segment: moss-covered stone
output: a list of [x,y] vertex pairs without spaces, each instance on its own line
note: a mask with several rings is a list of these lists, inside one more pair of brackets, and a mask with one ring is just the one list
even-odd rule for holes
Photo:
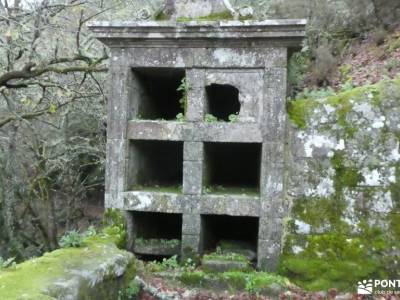
[[292,218],[286,229],[284,250],[280,262],[279,271],[301,287],[311,290],[325,290],[333,287],[349,291],[355,291],[355,282],[368,278],[390,278],[399,276],[399,252],[400,246],[399,229],[399,186],[400,178],[398,168],[400,158],[399,147],[400,77],[393,80],[384,80],[377,84],[364,86],[337,93],[331,91],[315,92],[306,91],[300,99],[290,102],[288,109],[290,118],[300,130],[296,133],[297,143],[304,146],[303,152],[296,149],[295,156],[310,158],[300,166],[296,165],[298,174],[297,186],[289,187],[289,193],[293,195]]
[[99,299],[110,299],[110,297],[117,297],[118,289],[123,286],[122,276],[130,265],[133,263],[133,255],[125,251],[120,250],[116,247],[114,238],[101,236],[88,238],[85,242],[85,246],[81,248],[68,248],[56,250],[41,257],[32,259],[0,272],[0,299],[58,299],[62,297],[71,297],[67,299],[88,299],[88,297]]
[[[235,16],[232,15],[230,11],[226,10],[226,11],[219,12],[210,14],[206,16],[202,16],[195,18],[181,17],[177,18],[177,22],[181,22],[200,21],[216,21],[231,20],[235,20]],[[250,20],[254,18],[250,15],[246,16],[238,16],[237,20],[241,21]]]
[[182,283],[190,286],[210,288],[227,289],[234,293],[242,291],[253,293],[271,295],[271,291],[270,287],[278,287],[279,290],[283,290],[291,285],[290,281],[286,278],[278,275],[265,272],[250,271],[246,272],[240,271],[230,271],[219,273],[209,273],[198,270],[194,271],[186,271],[181,274],[179,278]]

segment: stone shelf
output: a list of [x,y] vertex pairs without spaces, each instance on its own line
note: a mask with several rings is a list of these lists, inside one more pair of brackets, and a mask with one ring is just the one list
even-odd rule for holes
[[136,254],[143,255],[167,256],[179,255],[181,250],[181,243],[179,240],[171,239],[170,240],[164,239],[136,239],[134,247],[134,251]]
[[178,193],[155,192],[141,191],[130,191],[123,193],[124,203],[124,209],[129,210],[142,211],[155,212],[178,213],[182,213],[182,208],[183,195]]
[[260,196],[240,194],[207,194],[199,196],[186,195],[175,193],[136,191],[123,192],[124,204],[124,209],[145,212],[174,213],[184,213],[188,204],[191,203],[195,210],[202,214],[230,215],[233,216],[250,216],[259,217],[261,207]]
[[127,139],[144,140],[188,141],[221,142],[237,142],[260,143],[263,141],[263,135],[259,124],[255,123],[235,122],[215,122],[211,123],[203,122],[185,122],[157,120],[129,120],[127,127]]
[[232,194],[218,195],[209,194],[201,196],[200,207],[200,213],[203,214],[224,215],[237,216],[251,216],[258,217],[260,214],[261,205],[260,202],[260,197],[258,196],[236,195]]

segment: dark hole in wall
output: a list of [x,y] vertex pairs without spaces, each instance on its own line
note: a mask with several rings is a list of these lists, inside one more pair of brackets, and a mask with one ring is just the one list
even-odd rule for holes
[[165,213],[143,212],[132,212],[133,216],[134,223],[135,229],[135,234],[136,238],[151,239],[176,239],[181,240],[182,226],[182,215],[174,213]]
[[158,189],[159,188],[171,188],[171,192],[174,188],[178,192],[182,184],[183,160],[183,142],[167,141],[141,140],[131,141],[130,160],[130,172],[128,177],[131,189],[150,188]]
[[255,192],[259,191],[261,156],[261,144],[253,143],[214,143],[208,142],[204,144],[205,156],[204,185],[207,187],[215,187],[220,186],[228,188],[227,193],[229,193],[229,188],[233,191],[238,188],[248,189]]
[[185,76],[185,72],[184,69],[174,68],[138,68],[133,70],[136,79],[138,82],[138,90],[134,93],[139,93],[138,98],[138,118],[154,120],[159,119],[171,120],[175,119],[177,114],[184,112],[179,102],[183,95],[181,91],[176,91],[180,85],[182,80]]
[[227,216],[228,215],[201,215],[203,249],[203,253],[207,253],[215,251],[217,246],[219,245],[221,241],[235,241],[245,249],[253,250],[257,254],[257,244],[259,220],[257,217]]
[[238,89],[231,85],[213,84],[206,86],[207,104],[207,113],[211,114],[221,120],[229,121],[229,116],[233,114],[238,114],[240,110],[239,93]]

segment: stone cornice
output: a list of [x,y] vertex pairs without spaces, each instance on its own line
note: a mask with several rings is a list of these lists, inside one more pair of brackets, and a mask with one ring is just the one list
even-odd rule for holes
[[110,47],[219,47],[223,46],[230,47],[252,47],[256,46],[269,45],[289,47],[298,47],[305,35],[305,30],[306,20],[300,19],[283,19],[281,20],[249,21],[229,21],[207,22],[192,21],[188,22],[172,22],[168,21],[158,22],[153,21],[139,22],[93,22],[88,25],[89,29],[94,33],[95,37]]

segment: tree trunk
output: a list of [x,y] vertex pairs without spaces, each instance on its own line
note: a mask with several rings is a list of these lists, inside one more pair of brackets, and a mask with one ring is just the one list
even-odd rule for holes
[[9,242],[12,251],[18,252],[18,241],[16,231],[16,206],[17,204],[16,193],[18,185],[17,186],[16,165],[17,167],[16,158],[16,138],[18,131],[18,125],[14,123],[10,127],[8,131],[8,150],[5,171],[4,201],[4,211],[5,229]]

